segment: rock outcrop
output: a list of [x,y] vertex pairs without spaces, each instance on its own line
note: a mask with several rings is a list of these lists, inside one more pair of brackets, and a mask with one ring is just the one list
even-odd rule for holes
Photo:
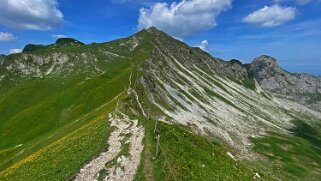
[[321,111],[321,77],[318,77],[306,74],[298,73],[291,73],[286,71],[279,67],[277,60],[269,56],[264,55],[257,58],[252,62],[251,67],[252,72],[254,77],[263,89],[267,90],[279,96],[287,98],[306,105],[309,107],[319,111]]

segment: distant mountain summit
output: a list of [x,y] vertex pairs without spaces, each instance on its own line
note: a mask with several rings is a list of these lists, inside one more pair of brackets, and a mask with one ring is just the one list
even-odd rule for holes
[[46,46],[42,45],[27,44],[23,49],[22,52],[23,53],[31,52],[41,50],[46,48]]
[[278,65],[277,60],[269,56],[264,55],[257,58],[252,62],[251,66],[254,77],[262,87],[266,90],[274,93],[280,96],[288,98],[297,101],[306,105],[313,109],[321,111],[321,77],[318,77],[306,74],[300,73],[291,73],[282,69]]
[[266,55],[262,55],[254,59],[252,63],[251,62],[251,67],[254,75],[256,79],[262,79],[264,78],[262,74],[262,73],[264,70],[266,74],[272,74],[278,71],[280,71],[280,68],[276,59],[272,57]]
[[53,48],[57,48],[65,46],[76,46],[85,45],[85,44],[77,40],[70,38],[59,38],[61,39],[57,39],[57,40],[54,44],[46,45],[41,45],[29,44],[25,46],[22,52],[22,53],[26,53],[31,52]]
[[59,38],[61,39],[57,39],[56,44],[57,45],[63,46],[78,45],[85,45],[85,44],[75,39],[69,38]]

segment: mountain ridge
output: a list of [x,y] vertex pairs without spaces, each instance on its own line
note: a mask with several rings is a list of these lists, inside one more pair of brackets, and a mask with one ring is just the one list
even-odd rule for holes
[[[89,46],[93,44],[85,44],[75,39],[71,38],[60,38],[56,40],[54,44],[45,45],[37,44],[38,45],[32,44],[28,44],[23,48],[25,49],[29,49],[28,46],[33,46],[31,49],[35,46],[36,50],[25,50],[21,53],[25,53],[39,50],[46,49],[46,48],[51,46],[52,45],[59,45],[59,44],[63,46],[65,44],[61,42],[67,42],[67,44],[71,42],[71,43],[75,42],[76,43],[75,46],[78,42],[79,45],[85,45]],[[276,59],[268,55],[260,55],[253,59],[251,63],[243,63],[239,60],[235,59],[227,60],[220,59],[226,62],[232,62],[240,64],[244,66],[253,64],[255,60],[256,60],[259,58],[267,58],[264,60],[271,59],[275,60],[277,66],[279,67],[278,63]],[[150,27],[150,28],[142,30],[131,36],[133,36],[146,32],[148,32],[152,34],[154,33],[157,34],[156,32],[161,32],[165,35],[168,36],[167,34],[159,30],[155,27]],[[287,71],[287,72],[295,74],[306,74],[313,77],[319,77],[321,76],[314,75],[304,72],[291,72]],[[200,49],[199,47],[190,47],[193,49],[195,48],[195,50],[197,49],[201,51],[202,51],[210,56],[213,56]],[[1,57],[2,59],[7,55],[2,55]],[[99,43],[100,44],[109,43],[107,42],[101,42],[103,43]],[[185,44],[183,41],[179,40],[177,41],[180,41]],[[178,39],[173,38],[176,40]],[[98,44],[97,43],[93,43],[96,44]]]

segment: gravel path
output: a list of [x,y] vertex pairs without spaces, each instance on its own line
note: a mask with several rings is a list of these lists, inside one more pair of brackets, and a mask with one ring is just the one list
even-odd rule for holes
[[[109,114],[109,119],[114,129],[110,136],[108,140],[108,149],[106,152],[102,152],[99,156],[95,158],[81,168],[74,181],[80,181],[97,180],[99,176],[99,171],[106,169],[108,174],[104,180],[133,180],[140,161],[141,154],[143,149],[142,141],[144,136],[144,129],[142,126],[138,126],[138,120],[131,120],[125,115],[122,116],[122,118],[113,114]],[[111,168],[107,169],[105,165],[112,160],[118,155],[121,150],[125,137],[123,136],[127,133],[131,133],[131,137],[124,143],[130,143],[130,149],[128,158],[123,155],[117,158],[117,165]]]
[[140,162],[141,154],[143,150],[143,145],[142,141],[144,136],[144,129],[142,126],[138,126],[138,121],[134,119],[134,124],[131,126],[130,131],[132,134],[131,138],[127,141],[130,143],[129,157],[128,155],[127,157],[123,155],[118,158],[117,159],[117,165],[109,169],[108,170],[108,174],[106,178],[104,180],[108,181],[109,180],[114,180],[129,181],[134,179],[135,174]]

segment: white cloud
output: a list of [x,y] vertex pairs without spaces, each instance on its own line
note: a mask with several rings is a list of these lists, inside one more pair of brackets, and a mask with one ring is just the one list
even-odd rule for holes
[[11,49],[9,53],[12,54],[21,53],[23,51],[20,49]]
[[192,34],[200,31],[205,30],[212,28],[216,26],[216,18],[222,11],[226,10],[231,7],[232,0],[183,0],[178,3],[174,2],[170,5],[166,3],[156,3],[149,8],[151,9],[141,8],[138,23],[138,28],[141,29],[148,28],[154,26],[174,36],[180,37]]
[[63,16],[62,12],[58,9],[57,4],[57,0],[0,0],[0,24],[11,28],[20,29],[43,30],[49,30],[61,26],[63,21]]
[[255,24],[258,24],[264,27],[271,27],[278,26],[287,22],[295,18],[297,12],[295,8],[291,7],[282,7],[278,5],[274,5],[270,6],[266,6],[250,14],[244,18],[243,17],[243,22]]
[[203,40],[199,46],[196,46],[202,49],[204,51],[208,51],[208,46],[209,44],[207,40]]
[[17,38],[13,35],[14,34],[4,32],[0,32],[0,41],[11,41],[15,39]]
[[68,38],[68,36],[67,35],[57,34],[53,34],[52,37],[57,39],[64,38]]

